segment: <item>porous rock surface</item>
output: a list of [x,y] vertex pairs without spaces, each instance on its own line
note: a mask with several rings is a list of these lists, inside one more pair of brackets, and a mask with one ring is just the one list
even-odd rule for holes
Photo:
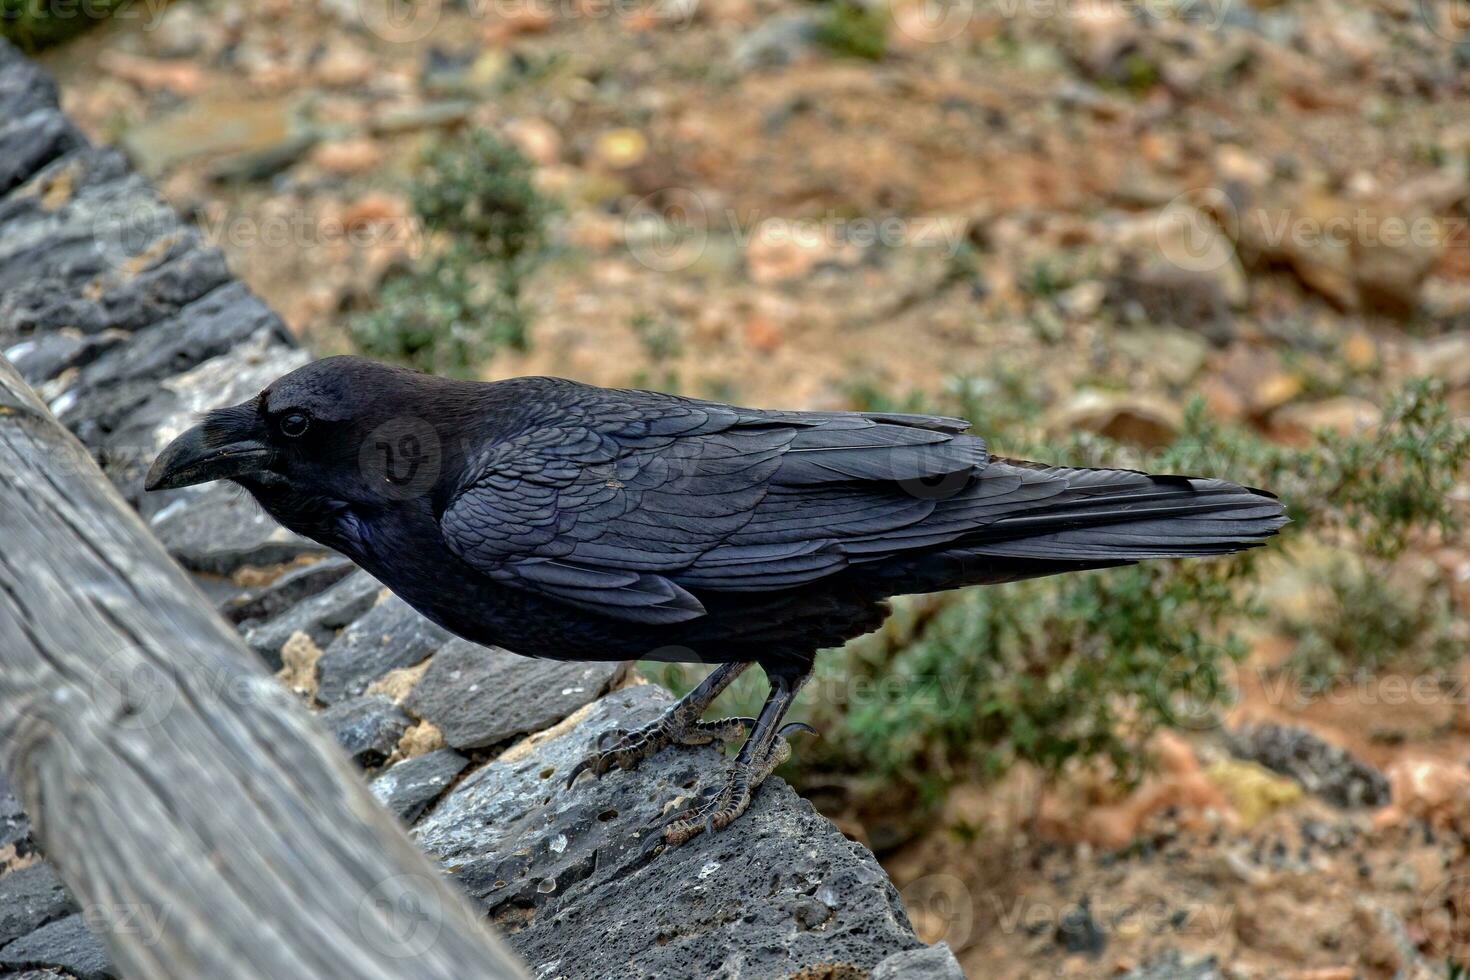
[[493,746],[514,737],[547,729],[605,692],[625,672],[623,663],[581,663],[529,660],[496,648],[487,648],[455,637],[439,651],[405,703],[411,711],[439,727],[449,745],[466,750]]
[[381,764],[389,757],[410,724],[410,718],[388,697],[379,693],[350,699],[321,712],[319,719],[350,757],[359,765],[369,767]]
[[442,795],[455,777],[469,765],[468,758],[450,749],[441,749],[403,760],[385,769],[369,786],[377,799],[410,825],[421,815],[429,804]]
[[[896,890],[868,851],[848,840],[783,782],[771,779],[738,824],[738,832],[699,837],[685,847],[663,850],[661,830],[675,807],[694,804],[699,789],[717,785],[725,761],[711,748],[665,750],[635,771],[616,770],[597,780],[585,775],[569,790],[564,783],[599,732],[647,724],[671,703],[668,693],[650,684],[620,689],[594,703],[574,727],[490,762],[462,782],[419,823],[414,836],[498,922],[538,976],[780,977],[817,964],[873,966],[894,952],[917,946]],[[573,933],[600,937],[596,943],[568,943]]]
[[391,670],[412,666],[426,659],[449,640],[450,634],[416,612],[399,598],[390,595],[378,602],[363,615],[348,625],[327,647],[318,664],[319,688],[316,698],[325,704],[333,704],[362,693],[373,683]]
[[[539,978],[785,977],[790,975],[879,976],[949,976],[953,958],[942,946],[923,957],[895,890],[870,852],[844,837],[779,779],[771,779],[736,829],[663,853],[650,846],[675,801],[719,782],[722,759],[711,749],[667,750],[633,771],[563,785],[564,777],[599,730],[647,721],[669,697],[653,686],[616,687],[619,665],[547,665],[490,650],[473,654],[389,596],[368,575],[333,564],[308,572],[323,550],[265,520],[244,496],[216,486],[144,496],[140,479],[155,452],[202,411],[238,401],[306,360],[274,313],[229,274],[222,256],[168,207],[117,151],[91,146],[59,110],[56,89],[43,72],[0,40],[0,353],[10,359],[90,451],[175,556],[274,670],[289,643],[317,650],[318,695],[325,705],[359,698],[381,680],[386,690],[339,712],[366,728],[343,727],[353,737],[416,722],[395,749],[380,737],[359,758],[388,766],[374,776],[374,792],[406,820],[418,819],[417,838],[493,917]],[[3,976],[108,977],[105,949],[70,898],[56,896],[48,866],[35,862],[28,820],[0,780],[0,893],[17,899],[0,955]],[[473,757],[410,740],[436,728],[416,711],[432,714]],[[391,677],[420,668],[424,675],[396,692]],[[475,692],[456,687],[468,669]],[[460,660],[437,665],[445,647]],[[537,732],[501,752],[504,742]]]

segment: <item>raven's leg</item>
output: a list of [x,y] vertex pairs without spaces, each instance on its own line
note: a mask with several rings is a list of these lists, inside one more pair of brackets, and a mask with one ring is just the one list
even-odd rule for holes
[[723,663],[653,723],[636,730],[615,729],[605,732],[598,738],[596,750],[576,766],[566,782],[569,786],[583,772],[589,770],[600,776],[613,768],[634,768],[643,760],[672,744],[693,746],[734,740],[751,731],[756,724],[753,719],[738,717],[703,722],[699,719],[723,690],[752,664],[746,663]]
[[780,675],[771,677],[771,689],[751,734],[731,766],[724,786],[699,806],[677,814],[665,828],[664,839],[670,845],[677,846],[706,831],[714,832],[724,828],[745,812],[751,801],[753,793],[772,771],[790,758],[791,750],[784,734],[793,729],[812,731],[807,726],[795,723],[781,727],[782,718],[812,672],[809,667],[806,673],[794,678]]

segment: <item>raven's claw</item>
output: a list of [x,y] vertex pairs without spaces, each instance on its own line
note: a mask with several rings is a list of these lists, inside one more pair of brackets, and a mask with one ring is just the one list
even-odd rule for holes
[[749,734],[755,723],[753,718],[735,717],[709,722],[688,722],[672,711],[650,724],[635,730],[616,728],[600,733],[594,741],[594,750],[573,769],[565,784],[570,787],[583,772],[591,771],[599,777],[614,768],[635,768],[644,760],[671,745],[695,746],[735,740]]
[[[753,793],[772,771],[791,757],[791,747],[785,738],[778,733],[765,757],[750,764],[737,759],[731,766],[724,786],[712,795],[707,793],[705,803],[676,814],[665,828],[663,838],[671,846],[682,845],[702,833],[713,833],[723,829],[744,813],[751,803]],[[783,732],[789,729],[811,730],[807,726],[794,723],[783,728]]]

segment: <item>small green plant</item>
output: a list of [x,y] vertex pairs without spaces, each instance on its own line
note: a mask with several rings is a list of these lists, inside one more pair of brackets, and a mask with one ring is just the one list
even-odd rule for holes
[[646,388],[680,393],[683,389],[681,374],[675,362],[682,352],[683,345],[677,326],[666,320],[644,313],[639,313],[632,318],[630,325],[641,346],[649,365],[633,372],[630,383],[634,388]]
[[51,0],[0,0],[0,36],[12,42],[23,51],[30,53],[61,42],[97,24],[126,4],[127,0],[94,0],[86,4],[55,3]]
[[1145,93],[1158,83],[1160,76],[1159,68],[1152,60],[1140,53],[1134,53],[1125,58],[1120,68],[1119,76],[1119,84],[1128,91],[1137,94]]
[[1460,654],[1452,635],[1448,598],[1433,589],[1418,590],[1407,588],[1389,579],[1382,570],[1367,562],[1360,566],[1333,565],[1322,574],[1321,584],[1329,599],[1310,616],[1288,616],[1282,626],[1297,642],[1283,669],[1309,689],[1326,690],[1342,679],[1360,675],[1373,675],[1391,667],[1422,673],[1448,670]]
[[354,317],[351,323],[352,335],[361,349],[371,355],[405,363],[435,373],[462,374],[506,348],[524,350],[527,346],[528,319],[514,292],[501,283],[472,275],[468,263],[453,254],[432,260],[417,270],[391,277],[382,284],[377,306]]
[[1459,528],[1455,490],[1470,459],[1470,429],[1455,420],[1440,383],[1422,379],[1411,382],[1391,400],[1377,437],[1346,436],[1330,432],[1321,436],[1321,452],[1312,456],[1321,461],[1316,474],[1321,504],[1318,519],[1352,534],[1372,557],[1395,559],[1414,540],[1414,531],[1431,527],[1449,536]]
[[547,218],[554,208],[533,186],[531,165],[513,148],[486,131],[472,130],[434,146],[424,155],[423,176],[412,190],[413,209],[431,238],[431,253],[415,268],[385,281],[376,307],[353,316],[348,328],[363,352],[439,373],[466,374],[504,348],[524,349],[528,343],[529,318],[522,303],[523,282],[545,254]]
[[630,324],[642,347],[649,361],[656,365],[662,365],[680,356],[683,350],[682,339],[678,329],[674,324],[646,313],[639,313],[633,317]]
[[413,208],[429,230],[452,236],[459,244],[475,249],[483,260],[508,264],[538,253],[545,245],[545,222],[552,209],[533,184],[531,164],[513,147],[486,130],[470,130],[432,147],[423,157],[423,169],[412,191]]
[[826,6],[817,26],[817,40],[830,51],[840,56],[876,61],[885,57],[887,41],[887,14],[878,6],[870,6],[851,0],[835,0]]
[[1021,288],[1028,294],[1037,298],[1046,299],[1052,298],[1074,284],[1073,279],[1049,259],[1038,259],[1030,264],[1020,284]]

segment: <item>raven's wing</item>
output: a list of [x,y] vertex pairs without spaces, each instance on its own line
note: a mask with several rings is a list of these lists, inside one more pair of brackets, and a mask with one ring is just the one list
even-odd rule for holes
[[777,412],[746,409],[655,393],[601,389],[548,379],[524,380],[529,396],[509,433],[478,453],[440,519],[451,550],[494,579],[612,617],[637,622],[672,623],[700,616],[705,609],[689,590],[756,591],[799,585],[836,572],[864,553],[926,546],[964,533],[964,519],[930,522],[944,497],[925,489],[953,478],[967,485],[988,459],[984,441],[964,434],[964,420],[912,415]]

